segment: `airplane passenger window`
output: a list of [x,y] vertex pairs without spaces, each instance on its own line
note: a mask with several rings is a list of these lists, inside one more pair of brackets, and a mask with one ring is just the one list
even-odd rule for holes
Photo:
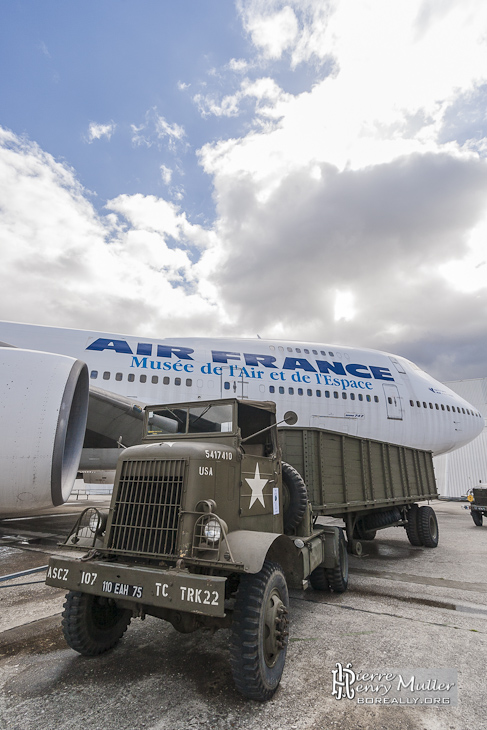
[[318,351],[313,349],[312,352],[314,355],[318,355]]
[[423,407],[426,408],[427,408],[427,406],[426,402],[423,402]]
[[417,407],[421,407],[421,405],[420,401],[416,401]]
[[280,386],[279,388],[279,392],[280,394],[284,394],[285,390],[283,386]]
[[378,403],[379,402],[379,398],[378,396],[374,396],[374,402]]
[[320,351],[320,354],[325,357],[326,357],[326,351]]
[[391,404],[392,404],[392,398],[390,397],[388,397],[388,403]]
[[289,389],[289,394],[292,395],[294,394],[294,389],[295,388],[291,387]]
[[465,410],[462,406],[462,413],[465,414]]
[[145,374],[141,374],[143,375],[140,375],[140,381],[141,383],[145,383],[147,380],[147,376]]
[[346,392],[342,392],[342,399],[347,399],[347,394]]
[[271,393],[275,393],[275,388],[274,386],[270,386],[269,388],[269,392]]
[[310,351],[308,351],[310,350],[305,348],[304,351],[305,354],[309,354]]
[[359,401],[363,401],[363,394],[359,393],[358,395],[358,399]]
[[370,395],[366,395],[366,398],[367,402],[371,402],[371,397]]
[[186,379],[186,385],[187,387],[191,387],[192,385],[192,379]]
[[350,399],[353,400],[355,400],[355,394],[353,393],[350,394]]
[[271,351],[275,351],[275,346],[271,345],[270,344],[269,348]]
[[303,390],[302,388],[298,388],[298,395],[302,396],[303,394]]
[[428,408],[433,409],[433,405],[430,401],[429,406],[430,407]]
[[435,403],[435,406],[436,410],[439,410],[439,406],[438,403]]
[[454,406],[452,406],[452,411],[455,412],[456,412],[456,410]]
[[332,352],[330,352],[328,353],[330,357],[334,357],[334,353]]
[[307,394],[308,396],[312,396],[312,391],[311,389],[307,389]]
[[169,385],[170,382],[170,378],[167,376],[166,375],[163,379],[163,384],[165,385]]
[[134,382],[135,379],[135,375],[132,373],[131,372],[128,376],[128,381],[130,382]]
[[330,398],[330,393],[329,391],[325,391],[325,396],[326,398]]
[[299,353],[301,353],[301,349],[300,348],[296,348],[296,352]]
[[445,407],[442,403],[441,406],[441,410],[443,410],[444,412],[445,408]]
[[151,381],[153,384],[157,384],[158,382],[158,376],[152,376]]
[[413,407],[414,407],[414,401],[412,400],[410,400],[410,406]]
[[90,373],[91,380],[92,379],[96,379],[98,376],[98,371],[94,370]]
[[115,378],[116,381],[121,381],[123,376],[122,373],[116,373]]
[[278,349],[280,352],[284,352],[284,348],[282,346],[278,346]]
[[287,347],[287,351],[290,352],[294,351],[293,350],[291,347]]
[[319,397],[321,397],[321,390],[317,390],[316,392],[316,396]]
[[230,390],[230,384],[227,380],[225,383],[224,381],[224,389],[229,390]]
[[447,404],[446,408],[449,413],[450,411],[450,406],[448,405]]
[[110,372],[106,371],[103,374],[103,379],[105,380],[109,380],[110,378]]
[[339,397],[339,395],[337,391],[334,391],[334,398],[338,399]]
[[175,378],[175,384],[176,386],[180,386],[181,384],[181,378]]

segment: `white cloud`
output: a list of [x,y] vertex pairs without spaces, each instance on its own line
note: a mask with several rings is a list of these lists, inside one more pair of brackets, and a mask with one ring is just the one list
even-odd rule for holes
[[95,140],[105,137],[110,140],[115,130],[116,126],[113,122],[106,124],[99,124],[91,122],[89,126],[88,135],[88,140],[90,144]]
[[173,171],[165,165],[161,164],[160,166],[161,176],[165,184],[168,185],[170,184],[172,177]]
[[159,114],[157,108],[153,107],[146,112],[144,122],[139,125],[131,124],[132,136],[132,143],[136,146],[144,145],[150,147],[155,144],[159,146],[162,140],[166,141],[168,146],[171,151],[175,151],[178,144],[182,143],[186,135],[184,128],[180,125],[176,123],[169,123],[165,117]]
[[0,128],[0,196],[2,200],[0,227],[0,248],[2,259],[0,278],[0,304],[3,318],[18,321],[33,321],[46,324],[59,324],[61,312],[63,325],[153,333],[180,333],[183,329],[200,333],[225,319],[224,313],[199,285],[198,264],[193,264],[188,251],[202,250],[213,245],[213,234],[188,222],[185,215],[172,204],[154,197],[120,195],[106,205],[110,213],[105,218],[97,215],[71,169],[55,160],[36,145]]

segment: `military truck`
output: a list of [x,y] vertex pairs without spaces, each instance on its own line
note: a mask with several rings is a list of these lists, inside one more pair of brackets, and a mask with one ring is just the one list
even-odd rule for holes
[[475,525],[482,528],[484,514],[487,516],[487,487],[475,487],[468,491],[467,498],[469,505],[464,508],[466,509],[470,509],[472,518]]
[[[151,615],[168,621],[181,633],[202,629],[230,628],[230,663],[236,687],[246,697],[263,702],[271,698],[280,682],[288,644],[289,589],[307,589],[309,582],[315,590],[346,591],[348,583],[348,554],[343,529],[335,524],[317,525],[316,516],[329,513],[313,462],[324,458],[322,434],[313,429],[287,429],[296,424],[297,416],[289,411],[281,424],[276,424],[275,403],[231,399],[146,407],[143,443],[124,450],[119,460],[108,515],[92,507],[83,512],[63,545],[83,550],[81,558],[51,557],[46,580],[47,584],[68,589],[61,626],[69,646],[85,656],[95,656],[115,646],[133,618]],[[397,523],[408,524],[414,505],[411,497],[353,500],[355,468],[345,455],[341,477],[347,484],[349,502],[340,506],[351,538],[356,527],[371,532],[364,515],[399,509]],[[320,504],[310,502],[304,480],[294,465],[282,460],[279,438],[288,457],[300,463]],[[357,510],[361,521],[347,519],[346,509]],[[287,424],[280,435],[277,426]]]

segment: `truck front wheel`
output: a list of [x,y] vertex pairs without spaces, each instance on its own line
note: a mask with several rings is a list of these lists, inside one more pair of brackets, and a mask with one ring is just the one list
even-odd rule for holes
[[482,513],[476,510],[471,510],[471,514],[473,521],[475,525],[481,527],[483,523],[483,517]]
[[233,676],[237,689],[247,698],[260,701],[270,700],[277,688],[283,672],[288,642],[288,619],[289,597],[285,577],[279,565],[266,560],[259,573],[242,575],[238,589],[233,617],[230,647],[230,660]]
[[120,639],[130,623],[132,614],[130,610],[118,608],[113,599],[96,596],[80,592],[71,591],[66,594],[64,606],[62,625],[64,637],[71,648],[85,656],[96,656],[111,649]]

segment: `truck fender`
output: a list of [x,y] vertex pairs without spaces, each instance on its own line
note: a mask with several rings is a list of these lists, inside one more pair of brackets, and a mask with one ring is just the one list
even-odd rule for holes
[[292,561],[296,552],[292,540],[287,536],[277,533],[261,532],[245,530],[230,532],[227,536],[227,544],[230,549],[233,559],[237,563],[243,564],[245,572],[255,574],[261,570],[270,550],[272,554],[272,559],[279,563],[286,573],[286,564]]

